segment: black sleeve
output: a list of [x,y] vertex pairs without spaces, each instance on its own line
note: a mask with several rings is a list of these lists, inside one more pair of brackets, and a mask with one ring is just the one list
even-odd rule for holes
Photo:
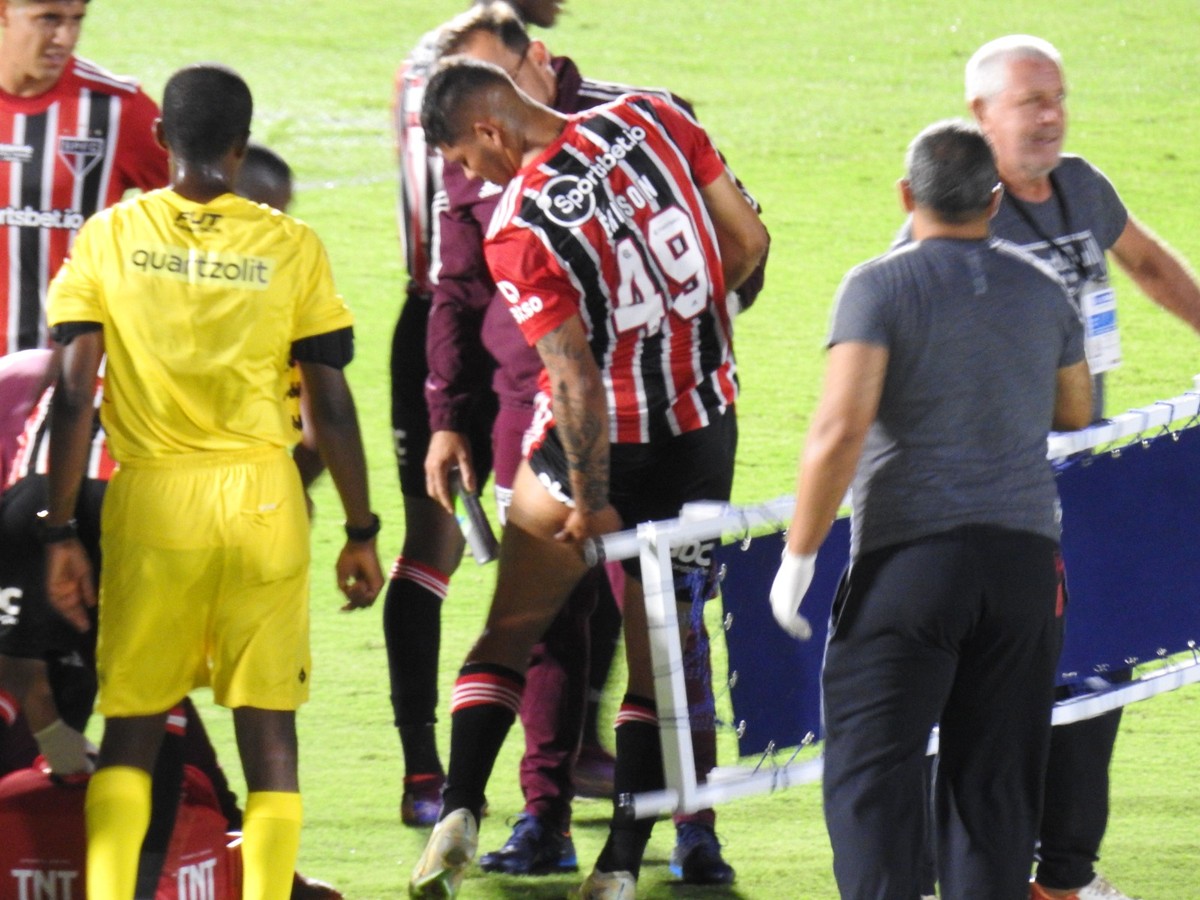
[[292,345],[292,358],[298,362],[322,364],[340,370],[352,361],[354,354],[354,336],[352,326],[313,336],[296,341]]
[[59,323],[51,328],[51,336],[54,342],[62,346],[69,345],[76,337],[102,329],[102,324],[98,322],[77,321]]

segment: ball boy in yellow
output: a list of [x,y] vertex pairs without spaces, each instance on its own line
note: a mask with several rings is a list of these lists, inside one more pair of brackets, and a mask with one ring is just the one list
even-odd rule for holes
[[336,566],[350,608],[371,605],[382,583],[374,542],[379,520],[370,511],[362,446],[353,402],[341,369],[353,355],[352,317],[334,287],[325,250],[312,230],[282,213],[233,195],[232,188],[249,136],[252,100],[244,80],[226,68],[206,65],[184,68],[169,79],[156,132],[171,156],[171,185],[117,205],[86,224],[50,291],[48,321],[64,352],[52,414],[50,503],[46,516],[48,598],[69,621],[86,628],[83,606],[93,603],[88,567],[69,520],[82,472],[92,401],[83,395],[103,354],[108,357],[101,415],[118,468],[111,481],[102,513],[101,611],[98,640],[99,708],[106,718],[98,769],[88,788],[88,898],[131,898],[150,805],[150,775],[167,711],[194,687],[211,683],[215,701],[231,708],[248,788],[244,830],[244,897],[287,898],[298,848],[301,816],[296,759],[295,711],[308,695],[308,529],[301,483],[287,450],[296,439],[287,400],[290,360],[295,359],[312,406],[313,429],[345,508],[348,539]]

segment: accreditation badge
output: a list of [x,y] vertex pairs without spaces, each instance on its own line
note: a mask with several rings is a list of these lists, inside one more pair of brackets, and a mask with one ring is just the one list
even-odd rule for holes
[[1115,289],[1105,281],[1088,280],[1083,286],[1080,295],[1080,307],[1085,329],[1085,351],[1090,372],[1094,375],[1116,368],[1121,362],[1120,343],[1116,312]]

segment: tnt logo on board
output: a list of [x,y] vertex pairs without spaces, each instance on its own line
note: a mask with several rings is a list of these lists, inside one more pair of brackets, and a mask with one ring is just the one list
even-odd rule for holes
[[83,900],[84,892],[79,880],[79,871],[74,869],[64,870],[46,870],[29,868],[9,870],[16,884],[15,900]]
[[181,866],[177,875],[177,884],[178,900],[217,900],[215,881],[215,872],[217,860],[213,858],[189,865]]

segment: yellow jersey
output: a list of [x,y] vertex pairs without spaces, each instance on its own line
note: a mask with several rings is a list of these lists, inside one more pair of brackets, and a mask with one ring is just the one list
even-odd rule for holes
[[96,322],[102,326],[108,361],[102,417],[117,462],[200,452],[228,452],[271,445],[286,447],[295,443],[294,406],[288,406],[290,345],[295,341],[352,326],[352,315],[335,288],[327,253],[310,227],[276,210],[228,193],[201,205],[166,188],[142,194],[95,215],[85,224],[49,290],[47,323]]

